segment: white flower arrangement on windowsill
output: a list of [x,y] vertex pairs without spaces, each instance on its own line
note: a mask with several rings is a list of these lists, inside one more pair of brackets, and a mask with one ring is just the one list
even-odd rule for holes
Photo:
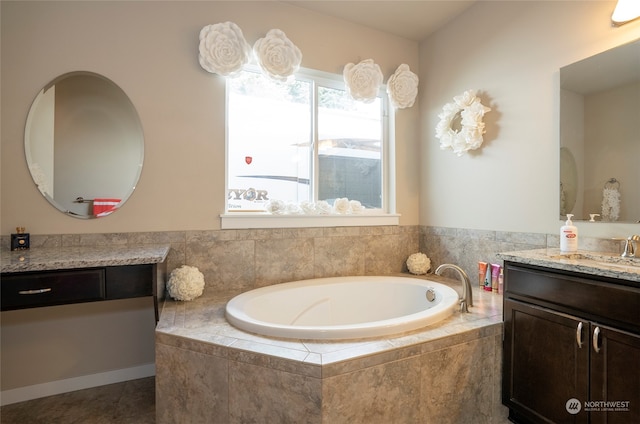
[[[483,121],[484,114],[492,109],[481,104],[480,100],[476,95],[476,90],[468,90],[458,96],[454,97],[454,101],[445,105],[442,111],[438,116],[440,120],[436,127],[436,136],[440,141],[440,146],[441,150],[450,149],[458,156],[460,156],[469,150],[477,149],[483,144],[483,135],[485,132],[485,125]],[[452,127],[454,121],[459,114],[461,118],[461,130],[454,130]]]
[[281,200],[270,200],[265,206],[266,212],[275,215],[341,215],[362,214],[366,208],[358,200],[350,200],[346,198],[337,198],[331,206],[327,201],[310,202],[306,201],[300,203],[288,202],[288,203]]

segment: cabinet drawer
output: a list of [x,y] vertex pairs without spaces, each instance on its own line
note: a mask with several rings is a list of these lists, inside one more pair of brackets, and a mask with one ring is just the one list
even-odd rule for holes
[[622,285],[595,278],[589,279],[576,275],[567,275],[514,265],[507,263],[505,270],[505,292],[506,296],[531,298],[548,305],[554,305],[556,309],[572,313],[578,313],[583,316],[603,323],[622,324],[624,328],[637,332],[640,326],[640,288]]
[[1,294],[1,310],[7,310],[57,305],[63,304],[105,300],[105,269],[100,269],[81,269],[13,274],[3,274],[0,282]]

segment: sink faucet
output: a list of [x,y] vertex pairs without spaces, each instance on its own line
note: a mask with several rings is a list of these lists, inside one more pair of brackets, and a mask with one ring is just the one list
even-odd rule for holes
[[451,269],[457,272],[463,285],[463,292],[462,297],[460,300],[461,312],[469,312],[468,309],[469,306],[473,306],[472,289],[469,277],[463,269],[456,265],[450,264],[441,264],[435,271],[436,275],[440,276],[445,269]]
[[640,236],[638,235],[633,235],[629,237],[625,240],[625,244],[624,251],[621,256],[624,257],[635,257],[635,247],[636,249],[635,243],[640,240]]

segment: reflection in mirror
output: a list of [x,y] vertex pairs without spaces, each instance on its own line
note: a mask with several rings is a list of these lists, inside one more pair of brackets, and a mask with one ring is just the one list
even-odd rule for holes
[[613,49],[564,67],[560,71],[560,211],[561,219],[568,213],[573,213],[576,219],[589,219],[590,214],[599,214],[602,221],[611,222],[638,222],[640,218],[640,116],[640,40]]
[[86,72],[74,72],[58,77],[39,92],[30,109],[25,130],[25,152],[30,172],[39,190],[50,203],[62,212],[78,218],[91,218],[109,215],[123,204],[133,192],[141,173],[144,153],[143,131],[136,111],[126,94],[113,82],[97,74]]

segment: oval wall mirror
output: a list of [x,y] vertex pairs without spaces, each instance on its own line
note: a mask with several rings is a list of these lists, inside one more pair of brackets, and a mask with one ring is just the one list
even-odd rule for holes
[[144,140],[142,128],[137,112],[128,97],[115,83],[98,74],[82,71],[65,74],[52,81],[38,93],[28,114],[25,132],[25,154],[31,175],[40,192],[57,209],[71,216],[79,218],[94,218],[106,216],[117,210],[132,195],[141,174],[144,156]]

